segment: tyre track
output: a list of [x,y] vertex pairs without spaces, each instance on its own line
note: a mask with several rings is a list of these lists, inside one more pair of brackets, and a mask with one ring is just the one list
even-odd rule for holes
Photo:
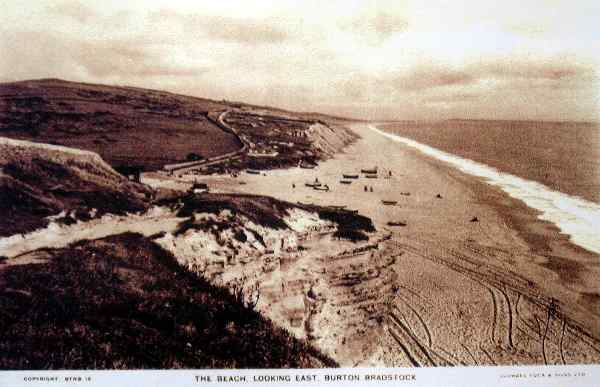
[[413,356],[414,360],[418,358],[419,363],[423,365],[430,366],[436,366],[436,362],[432,359],[429,353],[426,348],[422,345],[420,341],[414,334],[410,328],[405,324],[391,311],[388,314],[392,323],[395,324],[398,329],[403,337],[405,342],[412,342],[413,346],[411,346],[415,353]]
[[507,304],[508,316],[508,329],[507,336],[509,344],[509,348],[514,348],[513,339],[513,320],[512,309],[510,301],[508,294],[505,290],[498,288],[498,291],[503,295],[505,299]]
[[398,334],[396,334],[394,329],[390,326],[387,327],[388,331],[392,337],[400,347],[404,354],[414,367],[421,367],[421,364],[415,359]]
[[561,360],[563,365],[566,365],[566,361],[565,360],[563,346],[565,334],[566,326],[566,320],[564,319],[563,318],[562,323],[561,337],[560,339],[559,348]]
[[[514,329],[516,329],[516,321],[519,321],[532,332],[536,332],[542,345],[542,356],[546,364],[548,363],[547,340],[555,340],[547,334],[550,329],[549,323],[545,328],[542,324],[544,320],[539,320],[534,310],[538,308],[544,311],[548,310],[554,302],[554,307],[558,305],[557,301],[546,295],[541,294],[533,282],[518,274],[504,268],[488,267],[484,261],[478,262],[462,253],[443,246],[436,246],[436,241],[391,241],[395,246],[418,257],[426,259],[449,268],[471,280],[478,282],[485,287],[491,286],[499,290],[504,289],[502,300],[507,302],[507,306],[511,301],[508,294],[509,290],[515,293],[519,303],[523,297],[531,304],[527,307],[532,311],[533,318],[529,320],[522,317],[516,309],[512,316],[512,304],[510,308],[511,316],[507,316],[510,332],[510,338],[507,334],[508,343],[514,348]],[[566,320],[565,336],[572,335],[573,339],[587,346],[598,355],[600,355],[600,340],[588,332],[580,323],[555,309],[554,313],[557,317]],[[501,313],[499,310],[500,300],[496,299],[496,321],[492,342],[497,338],[498,320]],[[472,249],[474,253],[479,254],[481,258],[487,257],[484,246],[482,249]],[[556,337],[556,346],[560,347],[558,331]],[[519,254],[536,259],[535,255]],[[490,295],[494,292],[490,290]]]
[[483,352],[494,366],[498,364],[493,360],[493,359],[489,352],[483,347],[481,343],[479,345],[479,349]]
[[462,346],[473,361],[475,366],[479,365],[479,364],[474,356],[467,346],[465,346],[462,342],[461,345]]
[[[432,346],[432,336],[427,324],[425,322],[421,315],[413,308],[411,304],[402,297],[401,296],[397,296],[399,300],[411,310],[411,311],[419,321],[427,338],[428,347],[431,348]],[[400,312],[401,312],[397,306],[393,307]]]
[[493,307],[493,315],[491,333],[491,341],[493,345],[496,345],[495,334],[496,327],[497,321],[498,310],[497,303],[494,293],[491,288],[487,287],[486,287],[490,294],[492,299]]
[[[435,346],[436,349],[442,352],[447,356],[448,356],[453,359],[456,363],[454,363],[448,362],[453,366],[457,364],[464,366],[467,366],[467,363],[459,359],[453,354],[444,349],[445,348]],[[435,355],[441,358],[442,358],[437,351],[432,351]],[[448,361],[447,358],[446,361]]]

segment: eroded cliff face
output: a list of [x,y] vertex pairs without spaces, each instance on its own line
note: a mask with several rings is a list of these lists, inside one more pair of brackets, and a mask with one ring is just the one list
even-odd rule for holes
[[343,150],[343,148],[358,138],[357,135],[344,127],[340,125],[335,125],[331,124],[325,125],[321,123],[312,124],[307,131],[307,135],[314,147],[323,154],[325,158],[330,157]]
[[283,218],[287,228],[275,228],[257,224],[244,215],[236,214],[225,208],[218,213],[196,213],[188,220],[182,223],[177,231],[165,234],[156,240],[161,246],[174,253],[179,263],[194,272],[219,282],[225,283],[236,276],[229,273],[226,267],[244,265],[257,261],[267,264],[275,260],[299,254],[302,242],[316,235],[331,233],[337,229],[334,223],[320,219],[318,214],[298,209],[289,210],[288,215]]
[[226,210],[215,213],[197,212],[176,231],[164,234],[155,240],[159,245],[172,253],[181,265],[216,285],[225,286],[229,291],[298,338],[306,340],[343,365],[370,364],[381,364],[381,344],[373,333],[382,328],[390,299],[394,292],[393,282],[395,257],[385,250],[386,235],[373,232],[367,242],[354,243],[333,237],[338,228],[336,223],[321,219],[317,213],[295,208],[282,217],[287,227],[277,228],[257,224],[245,216]]

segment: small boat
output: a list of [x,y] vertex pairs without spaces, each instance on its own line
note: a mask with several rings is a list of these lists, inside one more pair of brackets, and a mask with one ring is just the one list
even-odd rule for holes
[[400,194],[404,196],[410,196],[410,192],[401,192]]
[[342,175],[344,179],[358,179],[359,177],[359,175],[357,174],[344,174]]
[[361,173],[368,174],[377,174],[379,168],[375,167],[371,169],[361,169]]
[[353,181],[345,180],[341,180],[340,183],[343,184],[351,184],[352,182]]
[[346,208],[348,206],[344,205],[331,205],[327,207],[333,209],[338,210],[342,210]]
[[386,223],[388,224],[386,225],[391,226],[398,226],[403,227],[407,225],[407,223],[406,222],[398,221],[390,221]]
[[328,191],[330,190],[328,186],[326,185],[324,186],[314,186],[313,188],[314,190],[323,191]]
[[316,168],[317,165],[315,164],[311,164],[304,162],[300,161],[302,162],[299,162],[298,166],[303,169],[312,169]]
[[389,200],[381,200],[382,204],[387,205],[396,205],[398,202],[397,201]]
[[249,174],[253,174],[260,175],[261,173],[262,172],[258,170],[248,169],[245,171]]
[[378,177],[378,175],[376,174],[365,174],[365,177],[368,178],[373,179],[377,179]]
[[305,183],[305,186],[313,188],[321,187],[322,184],[319,182],[315,182],[313,183]]

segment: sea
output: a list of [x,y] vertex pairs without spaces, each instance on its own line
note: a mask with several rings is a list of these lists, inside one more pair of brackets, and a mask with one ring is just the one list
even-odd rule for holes
[[521,200],[530,207],[540,211],[539,218],[552,222],[576,244],[590,251],[600,254],[600,123],[517,121],[448,120],[447,121],[425,122],[406,121],[375,125],[370,128],[393,140],[412,147],[429,156],[443,161],[465,173],[482,178],[490,184],[497,186],[514,198]]

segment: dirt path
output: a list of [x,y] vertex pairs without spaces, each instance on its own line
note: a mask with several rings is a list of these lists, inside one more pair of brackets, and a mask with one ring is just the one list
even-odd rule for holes
[[61,248],[78,241],[96,239],[127,232],[133,232],[148,236],[164,231],[169,232],[174,230],[183,219],[175,216],[173,212],[165,208],[156,207],[141,215],[134,214],[127,216],[120,216],[106,215],[101,218],[85,222],[81,222],[68,226],[51,223],[48,227],[26,234],[19,234],[0,239],[0,256],[5,256],[9,258],[5,264],[11,264],[12,259],[36,250],[44,248]]

